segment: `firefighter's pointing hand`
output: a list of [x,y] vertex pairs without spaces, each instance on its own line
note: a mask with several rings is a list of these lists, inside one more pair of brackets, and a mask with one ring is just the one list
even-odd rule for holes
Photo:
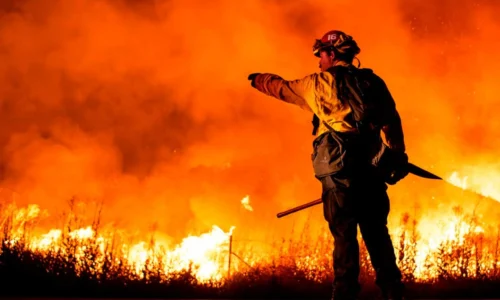
[[255,78],[261,73],[253,73],[248,76],[248,80],[252,81],[251,82],[251,86],[255,88]]

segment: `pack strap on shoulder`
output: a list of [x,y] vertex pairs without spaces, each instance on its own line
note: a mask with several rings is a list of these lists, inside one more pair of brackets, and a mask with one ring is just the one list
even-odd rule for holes
[[360,84],[358,77],[373,73],[372,69],[358,69],[351,65],[347,66],[335,66],[326,70],[335,77],[337,93],[337,97],[351,108],[351,115],[355,126],[360,132],[365,126],[364,122],[365,120],[365,102],[364,104],[365,95],[363,89]]

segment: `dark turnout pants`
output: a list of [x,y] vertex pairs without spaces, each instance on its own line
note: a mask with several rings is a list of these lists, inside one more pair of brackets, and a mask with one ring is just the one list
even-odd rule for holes
[[397,265],[394,250],[387,227],[387,222],[390,206],[385,183],[381,182],[366,174],[353,180],[351,176],[329,176],[322,179],[323,191],[324,215],[334,239],[334,249],[333,253],[334,267],[334,294],[340,299],[348,299],[359,292],[358,276],[360,271],[359,258],[359,247],[357,239],[357,228],[358,224],[376,274],[376,283],[381,289],[387,299],[387,293],[393,294],[395,300],[402,292],[401,273]]

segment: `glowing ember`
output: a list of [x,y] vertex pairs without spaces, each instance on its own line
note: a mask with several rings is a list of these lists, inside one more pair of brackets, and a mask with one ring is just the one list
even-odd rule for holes
[[241,201],[241,202],[244,208],[250,211],[253,211],[253,209],[251,205],[250,204],[250,199],[249,195],[245,196]]

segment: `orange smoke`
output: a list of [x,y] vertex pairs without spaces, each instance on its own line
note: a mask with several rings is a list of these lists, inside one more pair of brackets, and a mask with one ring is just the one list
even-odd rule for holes
[[[16,200],[20,206],[35,203],[50,213],[46,223],[56,222],[72,197],[92,203],[103,203],[103,220],[140,233],[152,227],[178,242],[189,233],[209,231],[215,223],[225,231],[234,225],[240,235],[257,240],[290,233],[294,225],[301,226],[308,221],[315,229],[324,223],[317,207],[282,220],[275,220],[275,213],[318,197],[321,190],[310,166],[311,116],[298,108],[261,95],[250,87],[246,77],[251,72],[272,72],[294,80],[317,70],[317,60],[311,53],[312,41],[331,29],[341,29],[354,36],[362,50],[360,57],[363,66],[372,68],[385,79],[393,94],[403,119],[408,151],[413,162],[445,177],[456,171],[462,174],[499,174],[500,166],[497,162],[499,122],[494,109],[498,101],[496,81],[500,74],[496,51],[500,43],[491,38],[500,34],[499,22],[494,18],[500,7],[495,1],[441,1],[437,4],[419,1],[358,1],[352,4],[336,1],[246,1],[86,1],[29,1],[8,1],[0,6],[0,184],[2,201]],[[474,204],[439,183],[409,177],[391,189],[393,219],[416,203],[437,217],[453,203],[469,207]],[[241,194],[252,194],[253,214],[241,210]],[[499,183],[499,175],[491,175],[484,179]],[[497,205],[489,204],[483,209],[491,211]]]

